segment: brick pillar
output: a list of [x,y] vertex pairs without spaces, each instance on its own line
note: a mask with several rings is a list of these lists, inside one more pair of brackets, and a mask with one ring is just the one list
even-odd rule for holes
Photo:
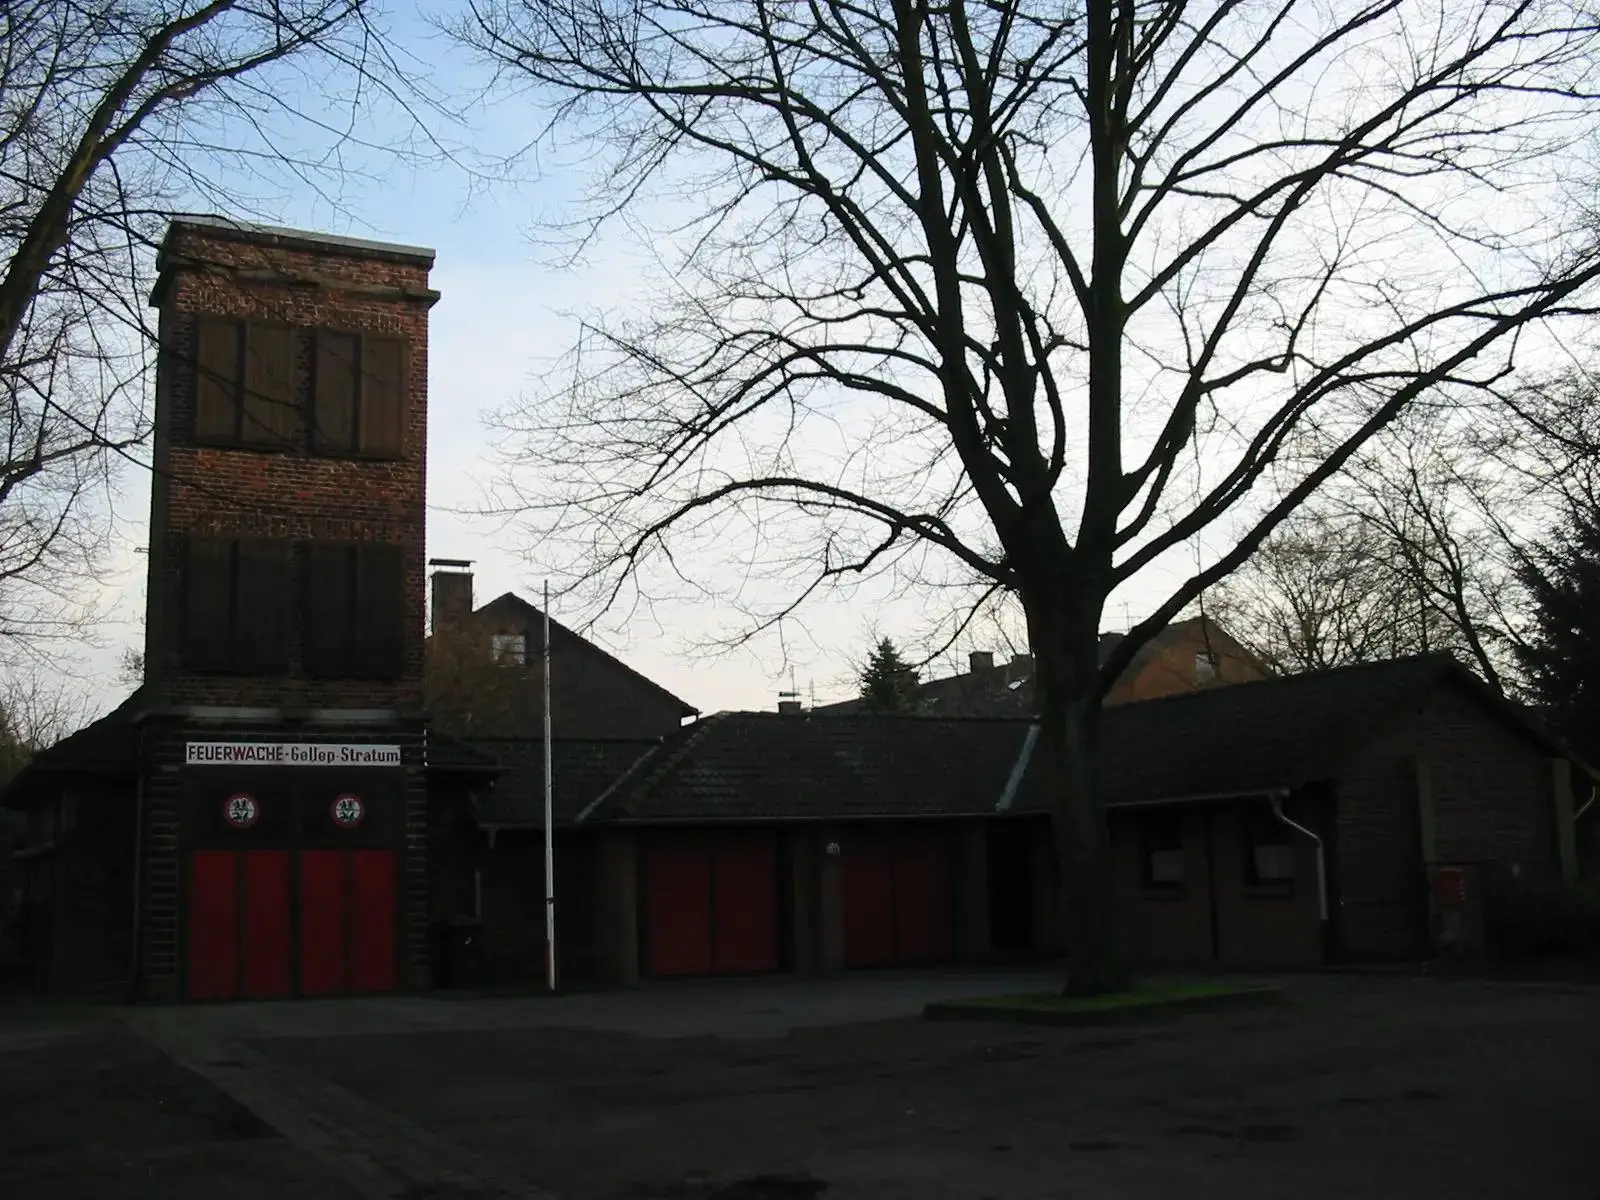
[[596,914],[598,974],[603,981],[635,985],[640,979],[638,903],[638,850],[636,835],[630,830],[609,830],[600,836],[595,901]]
[[966,959],[984,956],[991,948],[988,873],[987,825],[980,821],[969,821],[962,824],[957,831],[954,889],[957,916],[955,934],[957,958]]
[[824,973],[842,970],[844,966],[843,919],[840,872],[841,854],[841,832],[837,827],[827,826],[818,831],[819,847],[817,882],[817,927],[819,947],[819,968]]
[[790,923],[789,942],[792,952],[792,970],[801,975],[812,976],[822,972],[822,944],[820,924],[820,862],[824,848],[818,841],[814,830],[801,827],[789,830],[782,843],[786,862],[789,892],[787,909]]

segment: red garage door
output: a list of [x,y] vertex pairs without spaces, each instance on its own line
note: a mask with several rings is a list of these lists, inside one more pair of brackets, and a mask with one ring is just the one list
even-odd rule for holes
[[647,847],[645,861],[647,952],[649,971],[657,976],[774,971],[780,966],[778,906],[777,841],[774,834],[733,831],[707,835],[664,836]]
[[841,866],[841,901],[845,965],[853,967],[924,964],[948,961],[954,953],[951,841],[939,831],[904,830],[849,834]]
[[[395,853],[389,850],[311,850],[299,852],[297,865],[287,849],[199,851],[191,855],[188,904],[188,995],[195,1000],[391,991],[396,985],[396,906]],[[298,909],[298,955],[293,953],[293,913]]]

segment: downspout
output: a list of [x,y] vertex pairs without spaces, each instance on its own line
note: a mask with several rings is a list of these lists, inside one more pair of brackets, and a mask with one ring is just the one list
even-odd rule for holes
[[1327,884],[1324,842],[1320,836],[1289,818],[1283,811],[1283,793],[1274,793],[1269,798],[1273,813],[1277,820],[1287,827],[1300,833],[1312,841],[1316,849],[1317,881],[1320,920],[1325,923],[1329,920],[1329,902]]

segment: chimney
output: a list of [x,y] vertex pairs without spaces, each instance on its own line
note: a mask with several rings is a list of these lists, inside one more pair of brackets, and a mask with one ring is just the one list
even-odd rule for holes
[[792,714],[798,714],[803,712],[803,706],[801,701],[797,699],[783,699],[778,702],[778,712],[785,715]]
[[473,611],[473,577],[470,560],[430,559],[429,566],[433,568],[431,576],[431,632],[438,632],[441,627],[464,619]]
[[1018,679],[1030,677],[1034,669],[1034,661],[1031,654],[1015,653],[1012,658],[1009,667],[1008,674],[1011,679]]
[[992,670],[994,666],[994,653],[989,651],[970,651],[969,656],[969,670],[971,674]]

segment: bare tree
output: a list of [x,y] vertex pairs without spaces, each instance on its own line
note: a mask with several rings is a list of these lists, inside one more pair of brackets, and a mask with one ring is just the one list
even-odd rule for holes
[[[1082,4],[897,0],[479,0],[459,33],[544,104],[550,137],[589,139],[603,151],[582,238],[619,218],[659,257],[660,291],[647,311],[589,322],[564,377],[503,420],[516,459],[503,507],[522,514],[545,562],[562,549],[606,598],[683,579],[715,592],[788,593],[757,612],[757,625],[780,623],[808,598],[871,573],[939,563],[1021,598],[1033,649],[1075,990],[1123,985],[1096,740],[1100,698],[1149,636],[1248,557],[1273,529],[1419,395],[1472,393],[1503,375],[1521,332],[1588,309],[1600,264],[1593,228],[1562,184],[1595,117],[1596,22],[1577,4],[1474,0],[1451,6],[1396,0],[1330,6],[1290,0],[1089,0]],[[1205,560],[1099,664],[1095,645],[1110,590],[1186,546]],[[1216,531],[1265,483],[1278,497],[1224,540]]]
[[1402,655],[1447,651],[1471,664],[1502,695],[1517,687],[1514,647],[1518,644],[1523,590],[1518,580],[1525,530],[1511,511],[1530,497],[1531,483],[1509,479],[1499,463],[1483,449],[1477,411],[1418,405],[1364,447],[1312,501],[1262,543],[1253,556],[1212,593],[1210,602],[1259,654],[1284,670],[1309,670]]
[[[146,315],[156,240],[173,209],[220,202],[237,212],[269,162],[310,188],[351,165],[335,153],[359,140],[351,129],[330,125],[340,87],[357,79],[382,92],[386,60],[363,0],[16,0],[0,7],[0,421],[0,634],[23,640],[83,630],[85,592],[106,541],[112,468],[150,432],[146,396],[155,335]],[[290,127],[319,131],[296,143],[283,136]]]
[[1341,517],[1307,508],[1279,527],[1231,577],[1210,593],[1207,603],[1212,615],[1264,663],[1278,673],[1313,671],[1422,651],[1428,640],[1419,608],[1404,581],[1395,573],[1383,539],[1359,518]]

